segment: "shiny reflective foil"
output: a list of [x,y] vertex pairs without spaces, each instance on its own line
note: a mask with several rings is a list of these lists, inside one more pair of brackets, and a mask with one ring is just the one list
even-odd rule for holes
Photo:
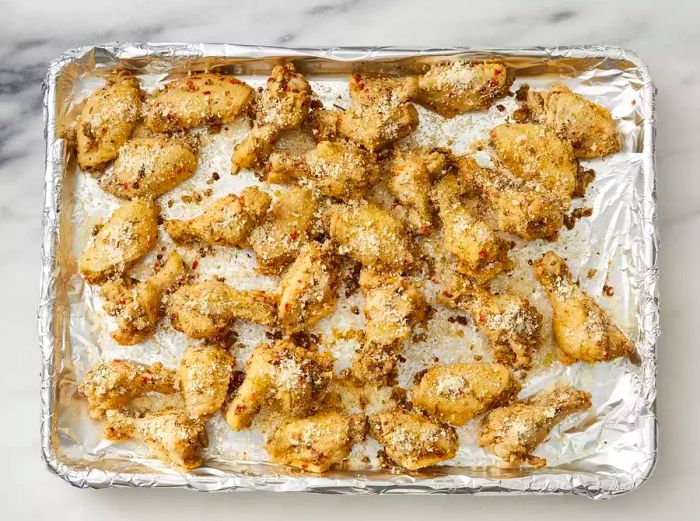
[[[598,499],[630,491],[647,479],[656,458],[655,373],[659,321],[654,159],[654,88],[645,65],[636,55],[620,49],[600,47],[471,50],[374,48],[295,49],[205,44],[115,44],[71,50],[51,63],[45,84],[46,158],[43,259],[39,313],[39,333],[43,359],[42,386],[42,450],[48,469],[78,487],[139,486],[182,487],[211,491],[243,489],[351,493],[579,494]],[[188,341],[164,321],[153,338],[134,347],[119,347],[108,334],[113,322],[104,314],[97,290],[85,284],[77,271],[77,260],[95,225],[105,220],[120,202],[100,190],[94,178],[78,171],[67,137],[83,100],[116,68],[125,68],[137,75],[147,92],[187,72],[206,69],[233,74],[255,87],[263,85],[273,65],[290,60],[305,74],[323,105],[347,107],[347,75],[354,72],[406,74],[423,72],[430,64],[446,60],[499,58],[518,75],[513,90],[523,83],[542,89],[558,81],[610,109],[624,138],[623,152],[583,164],[596,171],[596,179],[576,205],[593,209],[592,217],[580,220],[572,230],[563,230],[557,243],[534,241],[510,253],[517,267],[506,283],[516,292],[527,294],[545,315],[543,345],[521,393],[521,398],[560,383],[569,383],[593,393],[593,408],[565,420],[534,453],[549,460],[547,468],[509,468],[477,444],[479,418],[459,429],[460,449],[455,459],[423,471],[399,474],[379,468],[377,456],[378,445],[371,439],[355,448],[345,468],[317,476],[265,462],[264,437],[256,428],[234,433],[219,414],[208,422],[210,445],[205,454],[205,465],[190,474],[172,469],[152,458],[143,443],[103,441],[101,424],[88,418],[85,401],[78,396],[77,387],[88,370],[101,361],[124,358],[176,367]],[[551,336],[551,311],[528,263],[550,248],[565,256],[576,278],[636,343],[639,360],[620,359],[610,363],[562,365],[557,361]],[[200,213],[207,202],[255,183],[273,195],[284,187],[262,183],[250,172],[229,175],[230,153],[247,132],[248,123],[243,119],[224,127],[218,135],[202,131],[199,167],[194,176],[161,198],[164,218],[187,217]],[[484,338],[469,324],[454,320],[455,311],[439,308],[422,337],[407,344],[399,375],[400,385],[408,386],[416,372],[432,364],[436,356],[443,364],[491,357]],[[517,104],[509,96],[487,111],[445,119],[419,107],[420,125],[412,139],[425,146],[450,145],[458,154],[504,120]],[[278,279],[256,275],[251,252],[216,247],[211,255],[198,260],[200,280],[217,274],[239,289],[274,289]],[[362,318],[349,311],[362,300],[356,295],[341,300],[338,310],[315,326],[321,338],[329,339],[333,331],[362,329]],[[266,338],[260,326],[236,324],[240,347],[235,353],[240,369],[254,346]],[[357,345],[350,334],[325,346],[336,356],[338,371],[348,366]],[[198,206],[183,204],[181,196],[211,188],[211,197]],[[156,250],[141,262],[141,270],[153,264]],[[216,183],[206,183],[216,170],[222,179]],[[603,296],[603,286],[614,287],[614,295]],[[169,239],[161,233],[160,244],[170,248]],[[433,300],[430,285],[425,285],[426,298]]]

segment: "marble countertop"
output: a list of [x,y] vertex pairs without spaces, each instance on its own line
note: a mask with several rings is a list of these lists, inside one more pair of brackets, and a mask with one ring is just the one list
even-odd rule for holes
[[[611,519],[695,519],[700,429],[700,403],[695,397],[700,358],[691,324],[699,318],[694,296],[700,293],[700,279],[693,260],[700,251],[700,184],[697,171],[700,164],[700,103],[697,64],[700,47],[700,3],[635,1],[560,2],[537,0],[509,5],[498,0],[477,3],[443,0],[395,0],[381,1],[343,0],[170,2],[123,0],[110,6],[93,0],[66,0],[62,2],[27,2],[4,0],[0,36],[0,237],[0,270],[3,287],[0,311],[5,358],[0,385],[0,409],[9,427],[1,430],[0,519],[156,519],[179,520],[231,516],[261,519],[285,517],[355,519],[359,516],[418,520],[434,514],[442,518],[583,519],[604,515]],[[36,330],[44,157],[41,106],[41,84],[48,62],[67,48],[115,40],[218,42],[298,46],[305,45],[522,46],[541,45],[610,44],[635,50],[648,64],[657,86],[657,161],[661,238],[662,341],[659,350],[658,406],[661,425],[659,461],[653,477],[641,490],[608,502],[596,503],[577,498],[371,497],[335,497],[311,495],[236,494],[203,495],[179,490],[129,490],[83,491],[71,488],[44,469],[39,450],[39,382],[40,360]]]

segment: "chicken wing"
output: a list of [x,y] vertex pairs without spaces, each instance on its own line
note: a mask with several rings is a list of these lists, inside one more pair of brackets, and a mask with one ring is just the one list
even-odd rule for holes
[[173,132],[179,130],[209,125],[230,123],[246,108],[253,98],[253,88],[231,76],[202,72],[191,74],[168,83],[148,101],[145,118],[147,127],[154,132]]
[[449,118],[462,113],[487,109],[495,99],[505,96],[512,83],[513,78],[504,63],[492,61],[476,62],[457,61],[432,66],[419,80],[419,92],[416,101],[443,116]]
[[410,267],[414,260],[407,233],[402,223],[385,210],[375,204],[364,201],[357,201],[352,203],[331,205],[324,218],[329,233],[333,241],[339,245],[338,252],[349,256],[356,261],[366,266],[397,271],[402,271]]
[[302,247],[308,240],[315,222],[318,202],[312,191],[304,187],[296,186],[280,195],[268,214],[265,222],[256,228],[250,233],[249,242],[256,255],[258,269],[261,273],[270,274],[278,274],[292,261]]
[[334,253],[328,244],[323,246],[315,242],[310,242],[303,247],[299,255],[289,268],[282,278],[280,288],[281,293],[278,310],[279,323],[285,333],[290,334],[306,329],[335,310],[337,289],[339,285],[338,268]]
[[103,417],[106,411],[119,409],[127,404],[131,400],[146,393],[155,392],[166,394],[176,392],[177,384],[175,372],[164,368],[162,364],[158,363],[148,366],[129,361],[117,359],[100,365],[88,372],[79,388],[80,393],[88,400],[88,408],[90,416],[95,419]]
[[496,363],[461,363],[449,365],[437,365],[426,371],[412,390],[412,401],[415,406],[432,416],[452,425],[460,426],[480,414],[493,408],[508,404],[515,398],[520,390],[520,385],[506,366]]
[[304,76],[296,71],[292,62],[274,67],[268,80],[266,89],[258,103],[253,128],[242,142],[235,147],[232,158],[231,167],[232,173],[236,173],[242,168],[250,168],[257,169],[263,165],[272,151],[273,145],[283,131],[290,130],[300,127],[308,115],[311,95],[311,89]]
[[295,345],[292,340],[286,339],[272,345],[261,344],[256,347],[247,363],[245,378],[228,407],[226,414],[226,421],[234,430],[241,430],[250,426],[254,417],[263,405],[274,405],[289,416],[304,416],[309,414],[319,403],[326,392],[333,373],[333,356],[326,352],[322,353]]
[[536,467],[546,466],[546,459],[532,455],[533,451],[546,439],[553,427],[569,415],[591,408],[591,395],[587,392],[569,387],[541,393],[528,400],[492,410],[486,417],[482,425],[479,441],[481,447],[491,447],[494,453],[509,463],[516,464],[528,463]]
[[87,100],[77,120],[76,127],[77,158],[80,168],[84,170],[100,170],[110,161],[116,157],[119,149],[129,138],[140,116],[141,108],[141,93],[138,79],[129,74],[121,71],[110,76],[105,86],[95,91]]
[[362,415],[349,415],[343,411],[332,410],[318,413],[308,418],[287,420],[275,430],[266,443],[266,448],[272,461],[315,473],[323,473],[335,464],[340,463],[346,459],[355,443],[365,439],[366,423]]
[[407,411],[397,407],[374,414],[369,417],[370,431],[379,443],[383,445],[387,455],[398,465],[409,470],[417,470],[453,458],[456,454],[459,442],[456,432],[453,427],[428,418],[418,412]]
[[144,281],[134,284],[124,279],[115,279],[107,281],[101,288],[100,293],[105,300],[104,309],[108,314],[117,318],[117,329],[110,334],[120,345],[133,345],[146,339],[154,333],[157,323],[161,316],[161,305],[164,292],[181,279],[185,273],[181,256],[176,252],[172,252],[163,265],[155,274]]
[[114,196],[124,199],[131,199],[141,197],[157,197],[167,192],[191,176],[196,171],[197,159],[194,149],[185,140],[160,136],[141,138],[133,138],[121,147],[113,166],[112,175],[100,179],[101,188]]
[[190,416],[199,418],[206,417],[220,410],[226,398],[234,364],[234,360],[226,350],[221,347],[212,345],[197,345],[190,347],[185,351],[178,370],[179,381],[187,412]]
[[167,311],[175,328],[192,338],[199,339],[217,337],[225,333],[234,319],[243,319],[269,326],[276,322],[277,297],[262,291],[251,290],[247,291],[237,290],[214,278],[206,281],[180,287],[170,297]]
[[555,131],[561,139],[571,143],[575,157],[583,159],[590,159],[604,156],[621,151],[621,141],[619,133],[609,111],[603,107],[572,91],[564,86],[559,85],[551,87],[549,91],[534,91],[528,89],[525,102],[525,107],[532,121],[546,125]]
[[562,353],[562,361],[569,363],[580,361],[591,363],[599,361],[609,361],[619,357],[630,356],[634,351],[634,346],[612,321],[602,308],[573,281],[569,270],[564,260],[551,251],[534,263],[536,277],[544,288],[553,307],[553,319],[552,326],[555,339]]
[[105,439],[118,441],[133,438],[144,441],[151,449],[156,457],[168,464],[188,469],[198,468],[202,462],[201,452],[208,444],[207,432],[204,424],[198,419],[190,418],[185,411],[177,410],[166,410],[155,413],[148,413],[141,418],[131,417],[116,411],[110,413],[105,424]]
[[245,246],[248,236],[254,227],[260,222],[270,206],[271,200],[270,196],[256,187],[248,187],[239,195],[232,194],[217,200],[199,216],[193,219],[185,221],[176,219],[165,221],[164,226],[166,231],[177,244],[189,244],[200,242],[207,244],[240,247]]
[[135,199],[123,205],[113,212],[109,219],[100,230],[83,252],[79,262],[81,273],[88,283],[95,284],[103,282],[110,276],[123,273],[154,246],[157,240],[158,232],[158,208],[151,199]]

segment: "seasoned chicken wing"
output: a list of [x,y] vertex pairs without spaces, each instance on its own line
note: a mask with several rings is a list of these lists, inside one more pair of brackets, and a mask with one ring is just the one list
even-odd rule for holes
[[156,457],[168,464],[188,469],[198,468],[202,462],[201,452],[208,444],[207,432],[203,422],[189,417],[186,412],[179,410],[165,410],[157,413],[148,413],[142,417],[131,417],[116,411],[109,412],[105,425],[105,439],[119,441],[133,438],[144,441],[151,449]]
[[266,443],[266,448],[272,461],[315,473],[323,473],[335,464],[340,463],[347,458],[354,444],[365,439],[366,419],[360,415],[349,415],[343,411],[331,410],[318,413],[307,418],[286,420],[275,430]]
[[478,415],[495,407],[506,405],[515,398],[520,390],[520,385],[506,366],[496,363],[461,363],[448,365],[437,365],[426,371],[412,390],[412,401],[415,406],[432,416],[450,424],[460,426]]
[[409,470],[416,470],[448,460],[455,456],[459,444],[456,432],[453,427],[428,418],[418,412],[407,411],[397,407],[374,414],[369,417],[370,431],[379,443],[383,445],[387,455],[398,465]]
[[177,384],[175,372],[164,368],[160,362],[149,366],[119,359],[101,364],[87,373],[79,389],[82,394],[88,401],[88,407],[90,416],[95,419],[103,417],[106,411],[118,409],[126,405],[129,401],[146,393],[155,392],[167,394],[177,391]]
[[338,133],[372,151],[386,147],[395,141],[408,135],[417,128],[419,122],[417,110],[409,101],[417,95],[417,78],[409,77],[400,79],[363,77],[357,74],[350,77],[349,86],[351,107],[338,116]]
[[182,139],[158,136],[142,138],[133,138],[121,147],[113,166],[112,176],[101,178],[100,185],[102,189],[122,199],[131,199],[139,197],[157,197],[167,192],[192,175],[197,168],[197,158],[192,146]]
[[598,361],[609,361],[619,357],[630,356],[634,351],[634,346],[613,322],[601,307],[573,281],[567,265],[558,255],[551,251],[534,263],[536,277],[544,288],[553,307],[553,319],[552,326],[555,339],[562,353],[562,360],[566,363],[573,363],[579,361],[594,363]]
[[168,83],[148,101],[145,118],[147,127],[154,132],[168,132],[209,125],[230,123],[246,108],[253,98],[253,88],[231,76],[201,72],[191,74]]
[[232,194],[217,200],[199,216],[189,220],[169,220],[164,223],[165,230],[177,244],[190,244],[198,242],[212,245],[235,246],[240,247],[244,246],[252,229],[260,222],[270,206],[271,200],[270,196],[256,187],[248,187],[239,195]]
[[110,76],[105,86],[95,91],[87,100],[77,120],[76,127],[77,158],[80,168],[84,170],[100,170],[110,161],[116,157],[119,149],[129,138],[140,116],[141,108],[141,93],[138,80],[130,74],[120,71]]
[[604,156],[621,151],[621,141],[619,133],[609,111],[603,107],[561,85],[551,87],[549,91],[534,91],[528,89],[525,102],[525,108],[529,114],[531,120],[537,123],[544,124],[553,129],[560,138],[570,143],[573,147],[574,154],[577,158],[588,159]]
[[304,76],[296,71],[292,62],[274,67],[268,80],[266,90],[262,95],[257,106],[255,119],[252,129],[243,141],[236,146],[233,153],[231,167],[232,173],[236,173],[242,168],[250,168],[257,169],[263,165],[272,151],[273,145],[283,131],[295,129],[300,127],[308,115],[311,95],[311,89]]
[[151,199],[135,199],[123,205],[114,211],[108,220],[83,252],[79,262],[80,271],[87,282],[94,284],[103,282],[110,276],[123,273],[154,246],[157,240],[158,230],[158,208]]
[[432,66],[419,80],[419,91],[416,101],[445,117],[450,117],[467,112],[487,109],[495,99],[505,96],[512,83],[513,77],[508,72],[507,67],[503,63],[494,61],[476,62],[457,61]]
[[273,325],[276,321],[277,297],[262,291],[252,290],[237,290],[215,279],[205,281],[181,287],[170,296],[167,311],[174,327],[194,339],[214,338],[225,333],[234,319],[243,319],[264,325]]
[[266,221],[250,233],[249,242],[256,254],[257,264],[259,271],[266,274],[276,274],[282,271],[293,259],[298,253],[303,244],[307,242],[314,226],[318,204],[317,199],[311,190],[300,186],[294,186],[288,191],[283,193],[273,205],[267,216]]
[[306,416],[317,406],[326,392],[333,373],[333,358],[331,354],[297,346],[292,340],[284,339],[272,345],[261,344],[256,347],[247,363],[245,378],[228,407],[225,419],[234,430],[241,430],[249,427],[254,417],[263,405],[273,405],[289,416]]
[[288,334],[304,330],[332,312],[335,308],[337,291],[339,282],[337,261],[329,244],[323,246],[315,242],[310,242],[303,247],[297,258],[291,265],[282,278],[280,288],[281,293],[278,310],[279,323],[283,330]]
[[104,309],[108,314],[117,318],[117,329],[110,334],[120,345],[131,345],[141,342],[153,334],[157,323],[161,316],[162,299],[165,291],[181,279],[185,273],[181,256],[176,252],[172,252],[163,265],[156,273],[142,282],[134,284],[123,278],[109,280],[101,287],[100,294],[105,300]]
[[187,413],[192,417],[206,417],[221,409],[227,395],[233,367],[235,362],[229,353],[220,346],[209,345],[190,346],[185,352],[178,369],[178,375]]
[[330,207],[324,218],[330,236],[335,243],[339,245],[338,252],[346,255],[366,266],[373,267],[379,270],[385,269],[397,271],[402,271],[410,267],[414,260],[407,233],[402,223],[376,204],[363,201],[357,201],[346,204],[335,204]]
[[569,387],[541,393],[528,400],[492,410],[486,417],[481,428],[479,443],[483,447],[491,447],[494,453],[509,463],[516,464],[527,463],[538,468],[547,464],[545,459],[532,455],[533,450],[546,439],[553,427],[569,415],[591,408],[591,395],[587,392]]

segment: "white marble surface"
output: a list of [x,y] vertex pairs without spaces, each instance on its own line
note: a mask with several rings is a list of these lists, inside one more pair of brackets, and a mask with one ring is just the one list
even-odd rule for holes
[[[0,431],[0,519],[162,519],[174,521],[199,518],[278,519],[355,518],[416,519],[437,516],[441,518],[586,519],[602,516],[612,519],[697,519],[697,489],[700,466],[700,401],[696,398],[700,359],[696,331],[700,282],[695,255],[700,254],[700,175],[700,108],[698,58],[700,51],[700,3],[632,1],[556,2],[537,0],[509,4],[499,1],[396,0],[379,2],[353,0],[253,1],[249,0],[206,2],[122,0],[114,3],[79,0],[43,2],[0,0],[0,237],[1,317],[4,358],[0,380],[0,410],[7,426]],[[658,130],[657,158],[662,249],[662,340],[659,352],[658,408],[661,423],[660,454],[655,474],[641,490],[609,502],[595,503],[578,498],[372,497],[338,497],[302,495],[239,494],[205,495],[172,490],[127,490],[83,491],[71,488],[44,470],[39,454],[39,353],[36,330],[37,284],[40,262],[43,150],[40,86],[48,61],[67,48],[117,39],[136,41],[193,41],[297,45],[341,45],[494,46],[588,44],[611,44],[633,49],[647,61],[659,90],[657,108]]]

